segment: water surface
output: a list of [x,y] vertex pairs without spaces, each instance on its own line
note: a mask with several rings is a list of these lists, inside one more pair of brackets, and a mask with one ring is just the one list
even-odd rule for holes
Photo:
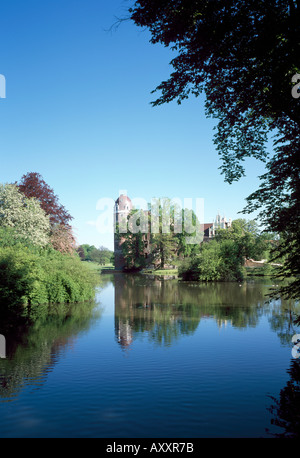
[[204,284],[171,280],[156,280],[139,275],[104,275],[94,304],[75,305],[67,311],[58,306],[50,314],[44,313],[29,327],[8,324],[2,319],[0,333],[6,336],[6,358],[0,360],[0,437],[89,437],[118,438],[251,437],[272,437],[275,433],[299,432],[299,420],[293,407],[299,400],[299,359],[293,358],[291,337],[300,330],[293,323],[294,313],[300,311],[293,302],[278,301],[266,302],[266,295],[271,284],[269,280],[246,282],[241,285],[234,283]]

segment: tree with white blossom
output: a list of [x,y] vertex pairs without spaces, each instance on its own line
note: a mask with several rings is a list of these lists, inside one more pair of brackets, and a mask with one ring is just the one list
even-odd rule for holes
[[49,243],[50,227],[49,218],[41,207],[37,199],[33,198],[28,198],[18,190],[17,186],[12,184],[0,184],[0,227],[7,228],[12,228],[16,237],[21,238],[32,244],[43,247]]

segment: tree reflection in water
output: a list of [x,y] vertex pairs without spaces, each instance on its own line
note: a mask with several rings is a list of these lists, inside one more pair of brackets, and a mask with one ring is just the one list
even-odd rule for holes
[[33,318],[29,315],[21,317],[11,316],[1,317],[0,324],[0,333],[5,335],[7,344],[6,359],[0,360],[0,396],[2,400],[12,401],[24,386],[28,385],[38,387],[45,382],[49,373],[64,350],[75,342],[77,335],[81,332],[89,329],[93,322],[99,320],[102,312],[95,301],[73,304],[60,304],[48,306],[40,306],[40,310],[35,310]]
[[208,284],[196,282],[180,282],[176,280],[165,280],[138,275],[117,275],[114,280],[115,292],[115,332],[117,340],[123,349],[129,348],[134,339],[146,333],[149,339],[159,345],[169,346],[172,342],[184,335],[193,334],[200,323],[201,319],[210,317],[215,320],[220,327],[229,323],[234,327],[243,328],[250,326],[255,327],[268,304],[266,302],[266,296],[268,289],[267,285],[252,282],[241,285],[234,283],[224,283]]
[[[278,433],[272,433],[272,436],[280,438],[300,438],[300,359],[293,359],[287,372],[290,374],[290,379],[285,386],[280,392],[278,399],[272,396],[271,398],[274,403],[270,406],[268,410],[274,417],[271,421],[271,424],[283,429],[283,431]],[[269,432],[268,428],[266,432]]]

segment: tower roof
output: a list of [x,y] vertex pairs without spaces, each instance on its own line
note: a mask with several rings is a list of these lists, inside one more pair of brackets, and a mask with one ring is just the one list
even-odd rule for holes
[[123,194],[121,194],[116,201],[117,204],[129,202],[128,203],[132,204],[131,203],[131,199],[127,196]]

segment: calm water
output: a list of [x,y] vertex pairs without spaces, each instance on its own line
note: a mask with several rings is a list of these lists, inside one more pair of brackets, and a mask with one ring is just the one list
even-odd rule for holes
[[155,280],[137,275],[119,275],[103,276],[96,303],[74,306],[65,317],[66,307],[58,307],[49,315],[44,314],[29,327],[16,323],[12,325],[2,320],[0,331],[6,338],[6,358],[0,360],[0,437],[63,437],[144,438],[261,437],[270,437],[276,433],[284,433],[289,426],[296,434],[300,419],[295,418],[299,404],[300,359],[293,358],[291,337],[300,330],[293,325],[293,313],[298,310],[293,302],[265,302],[265,296],[271,283],[266,280],[254,283],[206,285],[188,282]]

